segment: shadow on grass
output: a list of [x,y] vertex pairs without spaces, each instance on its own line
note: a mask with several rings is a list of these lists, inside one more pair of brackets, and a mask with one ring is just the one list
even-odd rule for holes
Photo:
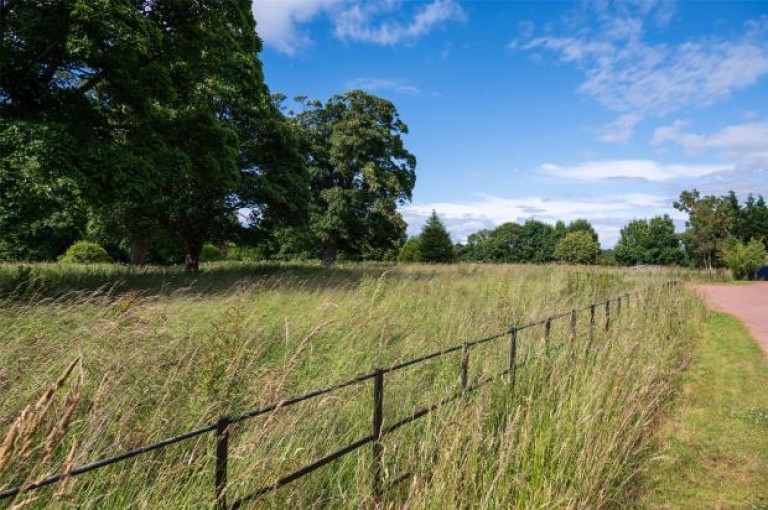
[[[204,264],[198,273],[186,273],[181,266],[162,267],[158,266],[137,267],[113,264],[80,265],[76,264],[0,264],[0,306],[4,303],[36,302],[45,299],[60,299],[69,296],[83,298],[90,294],[104,296],[132,291],[144,294],[165,295],[182,292],[204,295],[215,295],[227,293],[239,287],[263,284],[267,288],[298,287],[308,290],[353,287],[366,277],[379,277],[384,271],[392,271],[394,277],[406,277],[405,273],[397,270],[397,265],[390,263],[359,263],[328,266],[315,262],[220,262]],[[417,278],[421,276],[409,272],[407,278]]]

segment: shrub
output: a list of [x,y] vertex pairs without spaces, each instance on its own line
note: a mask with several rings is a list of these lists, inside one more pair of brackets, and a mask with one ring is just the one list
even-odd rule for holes
[[232,245],[228,247],[226,258],[227,260],[236,261],[244,261],[255,262],[265,260],[265,257],[262,249],[258,247],[240,246]]
[[572,264],[594,264],[597,260],[600,250],[599,244],[589,232],[582,230],[567,233],[556,246],[554,254],[556,259],[565,262]]
[[757,270],[763,265],[768,257],[768,253],[765,248],[764,244],[759,239],[752,239],[748,244],[744,244],[738,241],[730,240],[723,252],[725,263],[731,271],[734,279],[741,280],[750,280],[755,279]]
[[224,260],[224,255],[221,249],[209,243],[203,245],[199,259],[202,262],[211,262]]
[[108,263],[112,261],[111,258],[105,249],[96,243],[85,241],[78,241],[69,247],[65,253],[60,259],[62,262],[71,263],[80,263],[84,264],[95,263]]
[[406,241],[401,249],[398,259],[401,262],[417,262],[421,261],[421,255],[420,238],[417,236],[411,238]]

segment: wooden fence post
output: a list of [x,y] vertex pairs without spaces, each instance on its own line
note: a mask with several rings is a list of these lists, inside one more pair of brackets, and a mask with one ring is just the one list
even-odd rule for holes
[[590,305],[590,344],[592,343],[594,339],[595,321],[595,305],[594,303]]
[[549,344],[551,332],[551,317],[545,321],[545,353],[548,352],[549,348]]
[[461,379],[461,390],[463,394],[466,390],[468,382],[468,376],[469,354],[469,349],[468,345],[465,341],[462,345],[461,370],[460,381]]
[[509,363],[509,381],[510,389],[514,391],[515,381],[516,360],[517,344],[517,337],[518,329],[513,327],[510,331]]
[[379,501],[382,495],[382,474],[383,472],[382,459],[383,446],[381,441],[382,437],[384,385],[384,373],[382,369],[376,368],[373,383],[373,407],[372,430],[373,439],[372,448],[372,488],[375,501]]
[[610,326],[610,300],[607,300],[605,304],[605,329],[606,333],[609,330]]
[[572,308],[571,312],[570,325],[570,334],[571,342],[574,342],[576,338],[577,318],[576,310]]
[[227,506],[226,497],[227,473],[228,467],[228,449],[229,427],[229,416],[220,416],[217,422],[216,435],[216,451],[215,482],[216,510],[226,510]]

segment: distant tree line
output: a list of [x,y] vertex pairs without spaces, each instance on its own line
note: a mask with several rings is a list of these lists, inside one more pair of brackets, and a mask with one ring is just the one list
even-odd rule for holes
[[54,260],[79,239],[100,244],[115,259],[137,263],[184,261],[189,270],[196,270],[205,244],[245,256],[244,246],[254,247],[249,255],[274,258],[319,257],[326,259],[395,258],[405,240],[405,222],[396,207],[409,200],[415,183],[416,158],[405,149],[402,136],[409,131],[391,102],[357,90],[335,96],[326,102],[302,100],[300,113],[285,112],[283,96],[271,94],[264,79],[250,0],[172,2],[163,0],[61,0],[54,2],[0,2],[0,260]]
[[737,278],[751,278],[768,256],[768,208],[762,196],[749,194],[742,204],[734,192],[721,196],[702,196],[696,189],[682,192],[672,206],[689,214],[685,232],[676,233],[674,222],[668,215],[632,220],[621,229],[619,240],[613,250],[601,250],[597,233],[588,220],[579,218],[567,225],[559,220],[553,225],[532,218],[521,224],[513,222],[504,223],[493,229],[484,229],[469,235],[465,243],[451,244],[449,235],[437,213],[433,211],[420,235],[410,238],[403,246],[399,259],[405,261],[439,262],[460,261],[506,263],[534,263],[563,262],[572,264],[635,265],[676,265],[708,268],[729,267]]

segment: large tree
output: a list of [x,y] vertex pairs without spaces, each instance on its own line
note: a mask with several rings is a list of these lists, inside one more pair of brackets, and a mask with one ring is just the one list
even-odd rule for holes
[[702,197],[699,191],[695,189],[681,192],[679,200],[674,202],[673,206],[678,210],[688,213],[687,229],[682,238],[692,258],[708,269],[721,263],[722,253],[725,239],[730,235],[738,214],[738,202],[728,197],[720,197],[709,195]]
[[303,110],[295,117],[307,136],[311,185],[310,230],[321,249],[323,260],[328,263],[334,262],[340,251],[350,258],[358,258],[367,253],[395,255],[404,241],[405,223],[396,207],[410,200],[415,182],[416,158],[405,148],[402,136],[408,132],[406,124],[402,122],[394,105],[389,101],[354,89],[344,94],[333,96],[327,102],[311,101],[303,103]]
[[679,237],[675,234],[673,220],[667,215],[654,217],[650,220],[640,219],[632,221],[620,230],[620,238],[615,249],[616,260],[622,265],[649,264],[665,265],[682,263],[684,259],[684,254],[681,249]]
[[236,210],[247,207],[254,212],[250,224],[256,226],[279,222],[281,218],[300,216],[306,180],[299,151],[289,148],[297,139],[273,102],[264,81],[258,54],[261,48],[248,0],[195,0],[184,2],[153,0],[52,0],[44,2],[3,2],[0,11],[0,47],[3,55],[0,72],[0,134],[19,133],[30,141],[4,156],[0,172],[18,172],[19,155],[32,151],[46,179],[55,180],[64,176],[76,183],[83,198],[111,229],[133,242],[157,235],[175,239],[185,254],[188,269],[196,269],[203,241],[237,227]]

